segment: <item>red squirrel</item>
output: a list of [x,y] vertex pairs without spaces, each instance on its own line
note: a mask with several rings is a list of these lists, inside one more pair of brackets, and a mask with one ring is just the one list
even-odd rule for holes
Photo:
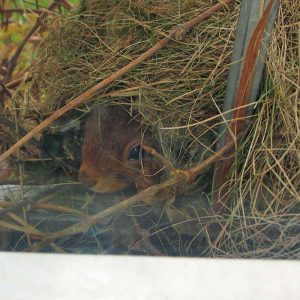
[[153,135],[149,130],[143,130],[138,122],[132,118],[126,110],[122,106],[102,105],[97,105],[93,110],[86,122],[84,132],[84,138],[82,150],[82,162],[79,174],[80,181],[84,184],[90,187],[93,191],[101,193],[109,193],[119,191],[131,186],[135,186],[138,191],[146,188],[159,182],[161,165],[156,158],[149,154],[143,149],[142,144],[157,150],[158,144]]

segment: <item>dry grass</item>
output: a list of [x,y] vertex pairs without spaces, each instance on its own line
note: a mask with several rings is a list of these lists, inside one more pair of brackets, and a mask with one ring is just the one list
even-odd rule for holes
[[[238,154],[235,168],[230,175],[232,186],[232,197],[230,221],[226,222],[211,252],[225,255],[232,252],[234,256],[249,257],[299,258],[300,192],[300,136],[299,109],[300,75],[299,68],[300,58],[299,22],[300,10],[298,5],[293,1],[282,1],[278,21],[274,30],[265,72],[265,83],[253,117],[251,123],[251,131]],[[218,252],[221,248],[224,253]]]
[[[173,220],[178,223],[177,229],[172,225],[163,223],[163,211],[155,207],[138,208],[134,215],[143,216],[142,226],[147,223],[147,238],[156,237],[163,252],[167,254],[267,258],[265,257],[299,259],[300,216],[299,212],[300,174],[299,104],[300,84],[299,60],[300,52],[299,24],[300,8],[294,0],[283,0],[281,4],[279,18],[274,30],[265,71],[265,80],[254,114],[249,120],[250,128],[238,151],[235,165],[228,177],[231,188],[229,192],[229,216],[209,216],[199,211],[199,193],[203,198],[203,188],[180,200],[189,210],[188,216],[182,219],[175,216]],[[219,124],[223,120],[221,114],[239,6],[238,2],[195,27],[184,41],[174,43],[113,84],[103,92],[93,98],[99,102],[107,102],[127,105],[135,117],[153,129],[161,140],[164,155],[178,167],[188,168],[213,152]],[[90,0],[83,11],[63,17],[59,16],[50,19],[46,26],[50,34],[40,48],[31,71],[34,81],[27,89],[30,109],[38,109],[41,114],[53,110],[108,76],[152,46],[175,25],[189,19],[212,5],[206,1],[187,0],[131,1],[127,0],[115,1]],[[108,248],[98,238],[96,227],[92,227],[86,234],[88,242],[96,243],[100,252]],[[190,239],[180,236],[181,226],[190,223],[196,233]],[[130,220],[126,226],[136,228],[136,222]],[[145,235],[137,237],[134,233],[134,239],[146,240]],[[75,244],[80,247],[84,238],[80,238]],[[101,231],[114,230],[113,225]],[[210,181],[210,177],[206,174],[205,180]],[[40,92],[37,97],[36,86]]]
[[[203,153],[203,149],[214,140],[215,132],[211,122],[202,126],[179,130],[175,127],[206,119],[217,114],[223,98],[233,42],[235,23],[237,18],[238,6],[224,9],[198,26],[181,42],[174,43],[110,86],[104,93],[97,95],[94,99],[100,102],[110,102],[128,105],[128,109],[133,109],[138,115],[142,122],[156,129],[163,127],[172,127],[172,130],[161,130],[160,134],[164,145],[168,145],[164,150],[167,157],[174,153],[174,143],[179,143],[184,152],[196,152]],[[102,1],[88,1],[86,10],[82,13],[63,18],[59,17],[50,21],[49,36],[39,51],[38,58],[33,67],[32,72],[41,93],[38,99],[34,99],[35,107],[37,102],[43,111],[57,107],[108,76],[149,48],[168,33],[173,26],[189,19],[212,5],[206,1],[158,1],[154,2],[140,1],[136,2],[124,1],[108,5]],[[187,165],[185,160],[177,165]],[[187,133],[191,138],[186,141]],[[193,162],[200,161],[198,156]]]

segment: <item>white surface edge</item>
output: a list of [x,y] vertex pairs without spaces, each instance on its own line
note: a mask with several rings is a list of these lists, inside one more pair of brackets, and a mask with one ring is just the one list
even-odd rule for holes
[[65,299],[116,299],[120,300],[125,299],[223,299],[300,299],[300,262],[296,261],[214,259],[194,258],[165,258],[161,257],[78,255],[11,253],[1,252],[0,257],[0,300],[31,299]]

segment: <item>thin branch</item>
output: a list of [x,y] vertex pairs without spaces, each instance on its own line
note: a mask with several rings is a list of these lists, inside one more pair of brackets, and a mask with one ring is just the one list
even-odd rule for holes
[[[80,210],[65,206],[61,205],[54,204],[48,203],[34,203],[30,206],[34,209],[41,209],[53,211],[60,212],[68,214],[73,214],[77,216],[86,217],[86,213]],[[2,215],[2,212],[7,213],[18,210],[19,206],[16,206],[19,204],[15,204],[15,202],[4,201],[0,201],[0,207],[4,209],[0,210],[0,215]],[[11,210],[7,211],[3,210],[8,208]],[[9,208],[14,208],[12,209]]]
[[219,150],[202,162],[187,171],[188,172],[190,177],[190,181],[194,181],[199,174],[205,170],[212,164],[217,161],[224,158],[224,155],[230,153],[232,150],[236,145],[238,141],[241,137],[243,133],[244,132],[240,132],[235,139],[232,139]]
[[200,22],[210,17],[214,13],[229,3],[234,0],[224,0],[223,2],[217,4],[198,16],[191,20],[183,24],[172,29],[169,35],[161,40],[154,46],[126,65],[105,79],[71,101],[51,115],[50,117],[42,122],[21,139],[4,153],[0,157],[0,162],[5,160],[15,152],[37,134],[54,122],[67,112],[83,104],[97,92],[102,89],[106,87],[110,84],[116,80],[120,78],[131,70],[152,56],[156,53],[161,49],[165,47],[172,41],[177,39],[181,39],[191,28]]
[[0,89],[0,94],[4,94],[2,93],[6,92],[6,89],[12,89],[17,87],[25,80],[25,82],[28,82],[32,80],[32,78],[33,77],[29,76],[25,79],[25,76],[22,76],[20,77],[5,84],[5,85],[3,84]]
[[158,152],[153,148],[145,145],[142,145],[142,148],[149,154],[155,157],[163,163],[168,171],[171,172],[171,171],[175,171],[175,169],[171,162],[166,158]]
[[168,188],[173,187],[180,183],[190,184],[196,179],[196,175],[203,171],[222,157],[226,153],[233,149],[236,142],[232,140],[219,150],[208,158],[203,161],[197,166],[188,170],[177,170],[173,173],[173,177],[159,184],[152,186],[129,198],[92,216],[87,217],[86,219],[68,227],[58,232],[49,234],[40,242],[30,247],[30,250],[34,250],[36,251],[58,238],[79,233],[86,232],[91,225],[98,223],[104,220],[109,216],[113,214],[117,214],[147,199],[153,199],[159,192]]

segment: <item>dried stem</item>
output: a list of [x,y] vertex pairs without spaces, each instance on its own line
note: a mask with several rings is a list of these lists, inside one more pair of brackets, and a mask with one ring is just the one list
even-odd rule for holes
[[25,79],[25,76],[22,76],[20,77],[5,84],[5,85],[3,84],[0,89],[0,95],[5,92],[6,92],[7,89],[12,89],[17,87],[25,80],[25,82],[27,82],[31,80],[32,78],[33,77],[29,76]]
[[155,157],[162,162],[165,166],[162,168],[165,168],[166,167],[169,172],[174,171],[175,171],[175,169],[171,162],[166,158],[158,152],[153,148],[145,145],[142,145],[142,148],[148,153]]

